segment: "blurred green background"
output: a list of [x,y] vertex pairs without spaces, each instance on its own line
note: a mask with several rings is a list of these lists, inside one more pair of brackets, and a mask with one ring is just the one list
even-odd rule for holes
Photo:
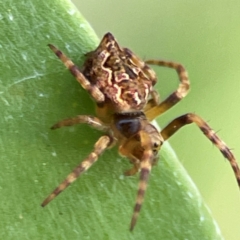
[[[109,31],[114,34],[122,46],[126,46],[145,59],[151,58],[172,60],[180,62],[185,65],[189,73],[191,84],[191,91],[185,99],[158,120],[162,126],[175,117],[188,112],[196,113],[204,118],[233,151],[236,157],[240,163],[240,73],[240,1],[236,0],[230,1],[219,0],[207,1],[191,1],[187,0],[161,1],[116,0],[112,1],[76,0],[73,1],[92,25],[99,37]],[[215,147],[209,142],[195,126],[188,126],[176,134],[170,141],[178,156],[196,184],[218,223],[226,239],[231,240],[240,240],[240,197],[238,188],[230,166]],[[164,98],[176,88],[178,83],[175,72],[169,70],[156,68],[159,78],[158,85],[162,86],[161,97]]]

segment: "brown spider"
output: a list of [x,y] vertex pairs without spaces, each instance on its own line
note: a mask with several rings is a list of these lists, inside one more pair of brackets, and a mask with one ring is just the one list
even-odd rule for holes
[[[65,126],[70,126],[81,123],[87,124],[105,133],[95,144],[94,149],[85,160],[80,163],[54,191],[43,201],[42,206],[46,205],[81,175],[85,171],[95,163],[104,150],[117,144],[120,154],[128,158],[133,165],[131,169],[125,172],[125,175],[133,175],[140,171],[140,179],[135,206],[130,226],[130,231],[134,228],[142,205],[150,172],[153,165],[157,160],[157,154],[163,143],[182,127],[191,123],[195,123],[209,140],[220,150],[224,157],[228,159],[234,172],[239,188],[240,186],[240,171],[236,160],[230,150],[226,145],[215,133],[204,120],[195,114],[189,113],[176,118],[170,123],[160,132],[149,122],[166,111],[180,101],[188,93],[189,87],[189,82],[188,75],[185,69],[181,64],[173,62],[154,60],[143,61],[140,59],[128,49],[120,47],[111,33],[106,33],[96,50],[86,54],[86,59],[81,72],[78,68],[72,61],[53,45],[49,44],[51,49],[70,71],[83,88],[87,90],[96,102],[96,113],[98,117],[83,115],[61,121],[53,125],[51,129],[56,129]],[[175,69],[179,77],[180,83],[178,89],[163,101],[159,102],[159,95],[153,88],[157,80],[155,72],[146,64],[156,65]]]

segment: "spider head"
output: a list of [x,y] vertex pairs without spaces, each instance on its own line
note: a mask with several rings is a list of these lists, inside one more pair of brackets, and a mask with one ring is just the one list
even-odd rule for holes
[[134,157],[139,161],[143,160],[144,152],[148,150],[151,154],[150,153],[149,160],[152,164],[156,158],[158,152],[164,140],[158,130],[150,123],[148,121],[145,116],[142,112],[135,112],[137,113],[114,114],[114,127],[115,131],[114,132],[119,141],[120,146],[119,151],[122,155],[130,158]]
[[162,143],[163,145],[164,140],[163,138],[157,129],[153,126],[154,125],[148,122],[149,121],[144,121],[143,124],[142,129],[142,133],[140,134],[141,138],[141,144],[144,145],[149,145],[149,146],[153,152],[153,155],[156,156],[161,147]]

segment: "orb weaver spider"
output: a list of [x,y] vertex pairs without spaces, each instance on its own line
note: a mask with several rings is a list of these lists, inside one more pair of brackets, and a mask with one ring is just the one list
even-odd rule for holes
[[[81,115],[61,121],[52,126],[51,129],[56,129],[65,126],[71,126],[76,124],[85,123],[105,133],[94,145],[94,149],[85,160],[80,163],[52,193],[43,201],[42,206],[44,207],[98,160],[98,157],[107,149],[117,144],[120,155],[127,157],[133,165],[131,169],[125,172],[125,175],[133,175],[140,171],[140,177],[136,201],[130,225],[130,230],[132,231],[136,223],[143,201],[151,168],[156,162],[158,158],[157,154],[163,143],[182,127],[188,124],[195,123],[203,133],[221,152],[225,158],[227,158],[233,170],[239,187],[240,187],[240,171],[236,160],[231,151],[202,118],[195,114],[189,113],[176,118],[159,132],[150,122],[158,116],[162,114],[179,102],[184,97],[187,95],[189,88],[189,81],[187,72],[181,64],[169,61],[151,60],[143,61],[128,49],[120,47],[111,33],[106,33],[96,50],[86,54],[86,59],[81,72],[78,68],[72,61],[53,45],[49,44],[50,48],[63,63],[67,67],[83,88],[87,90],[96,102],[96,113],[97,117],[85,115]],[[158,93],[153,88],[157,81],[156,73],[146,64],[171,68],[177,71],[180,82],[177,90],[164,100],[160,102]]]

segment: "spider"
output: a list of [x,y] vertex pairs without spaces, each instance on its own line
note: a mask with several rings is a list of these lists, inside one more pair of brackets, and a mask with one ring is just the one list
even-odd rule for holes
[[[98,47],[93,51],[86,54],[86,60],[81,71],[68,57],[54,46],[49,44],[50,48],[63,63],[67,67],[83,88],[87,90],[96,103],[96,116],[81,115],[63,120],[52,126],[51,129],[56,129],[61,127],[84,123],[104,133],[95,144],[93,150],[66,178],[42,203],[43,207],[51,201],[97,161],[99,156],[107,149],[115,145],[118,145],[119,154],[128,158],[133,165],[131,169],[125,172],[125,175],[129,176],[140,172],[140,177],[136,201],[130,225],[130,231],[134,229],[143,202],[149,176],[152,166],[156,163],[158,159],[157,155],[163,143],[182,127],[188,124],[195,123],[203,133],[221,152],[225,158],[227,158],[233,170],[239,187],[240,187],[240,170],[234,156],[225,143],[221,140],[204,120],[196,114],[188,113],[175,119],[159,132],[151,123],[151,121],[171,108],[187,95],[190,85],[187,72],[181,64],[169,61],[151,60],[143,61],[127,48],[121,48],[114,37],[111,33],[105,34]],[[146,64],[152,65],[156,65],[173,69],[177,72],[180,82],[177,90],[164,100],[160,102],[158,93],[153,88],[157,81],[156,73]]]

